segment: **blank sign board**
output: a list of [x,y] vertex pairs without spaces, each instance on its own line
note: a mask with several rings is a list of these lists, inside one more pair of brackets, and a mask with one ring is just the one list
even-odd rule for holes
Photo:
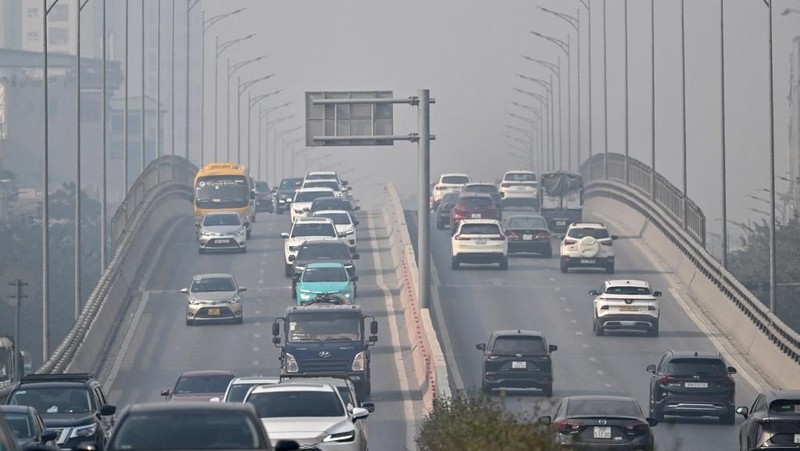
[[[392,99],[392,91],[318,91],[314,92],[306,92],[306,146],[361,146],[392,145],[394,140],[380,139],[371,140],[362,138],[376,136],[389,136],[393,134],[393,104],[381,104],[359,103],[313,104],[313,99],[325,99],[329,100],[338,99]],[[340,139],[325,141],[314,137],[336,137]],[[348,136],[361,138],[357,140],[346,140]]]

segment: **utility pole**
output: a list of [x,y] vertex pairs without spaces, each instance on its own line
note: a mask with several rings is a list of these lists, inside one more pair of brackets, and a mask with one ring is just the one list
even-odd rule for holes
[[8,284],[11,288],[9,295],[9,299],[15,299],[15,320],[14,325],[15,329],[14,336],[14,346],[17,351],[21,350],[20,343],[21,342],[20,335],[20,315],[22,300],[28,297],[22,290],[29,284],[21,279],[16,279]]
[[102,0],[102,50],[103,54],[102,58],[103,62],[102,67],[102,95],[103,99],[102,104],[102,153],[103,151],[101,171],[102,185],[101,210],[101,223],[100,238],[101,244],[100,251],[101,269],[100,274],[102,275],[105,270],[107,262],[106,252],[107,230],[107,103],[108,99],[107,94],[107,38],[106,25],[107,21],[106,8],[106,0]]
[[76,0],[77,4],[76,37],[76,42],[77,46],[76,51],[77,62],[76,69],[76,125],[76,170],[75,215],[74,248],[74,318],[77,319],[80,313],[81,295],[81,220],[81,148],[82,144],[81,139],[81,12],[83,8],[88,2],[88,0]]

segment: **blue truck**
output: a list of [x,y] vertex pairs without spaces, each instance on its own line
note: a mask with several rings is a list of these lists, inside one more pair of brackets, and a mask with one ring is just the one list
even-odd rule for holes
[[581,222],[584,196],[584,189],[582,177],[580,174],[563,171],[543,172],[540,177],[539,188],[540,213],[546,220],[552,233],[563,234],[571,223]]
[[374,317],[364,315],[359,306],[350,304],[344,305],[327,302],[321,302],[308,305],[288,307],[284,316],[276,319],[272,326],[273,344],[280,349],[281,376],[345,376],[352,380],[362,398],[369,396],[371,390],[370,349],[378,340],[378,324]]

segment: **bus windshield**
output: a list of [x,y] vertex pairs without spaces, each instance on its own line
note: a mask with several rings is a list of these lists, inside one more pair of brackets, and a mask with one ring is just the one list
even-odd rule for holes
[[196,182],[195,191],[195,198],[196,206],[200,208],[220,209],[231,208],[239,208],[247,206],[249,202],[248,184],[246,178],[240,175],[224,175],[220,176],[212,176],[202,177]]

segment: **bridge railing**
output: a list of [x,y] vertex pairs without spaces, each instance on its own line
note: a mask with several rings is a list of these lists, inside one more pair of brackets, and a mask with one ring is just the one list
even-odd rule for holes
[[596,154],[581,165],[581,171],[587,183],[596,180],[606,179],[605,167],[607,164],[608,179],[622,182],[634,189],[646,195],[674,219],[683,225],[685,230],[697,240],[704,247],[706,243],[706,219],[701,209],[676,186],[671,183],[663,176],[642,162],[633,158],[627,158],[623,155],[614,153],[606,154]]

